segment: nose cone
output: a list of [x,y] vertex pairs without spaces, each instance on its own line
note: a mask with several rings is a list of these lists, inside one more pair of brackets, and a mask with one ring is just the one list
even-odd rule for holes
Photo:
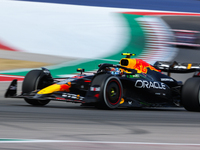
[[66,83],[68,84],[60,84],[62,85],[58,84],[54,84],[47,87],[39,91],[37,94],[50,94],[54,92],[60,91],[64,91],[69,92],[70,91],[71,83],[71,82]]

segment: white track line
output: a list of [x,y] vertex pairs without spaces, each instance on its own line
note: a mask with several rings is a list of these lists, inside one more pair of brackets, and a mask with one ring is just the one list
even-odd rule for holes
[[121,142],[105,141],[81,141],[65,140],[42,140],[26,139],[13,139],[13,142],[12,139],[8,139],[4,141],[3,139],[2,142],[0,138],[0,143],[80,143],[97,144],[123,144],[140,145],[158,145],[175,146],[200,146],[200,144],[192,143],[161,143],[145,142]]

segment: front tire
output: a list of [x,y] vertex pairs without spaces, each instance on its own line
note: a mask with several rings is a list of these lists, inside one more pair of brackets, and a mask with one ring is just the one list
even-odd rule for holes
[[[30,70],[32,71],[28,72],[24,79],[22,86],[22,94],[29,93],[35,90],[39,89],[44,88],[43,85],[43,83],[45,76],[42,70]],[[36,106],[43,106],[49,103],[51,101],[49,100],[37,100],[25,98],[23,99],[29,104]]]
[[181,100],[183,106],[186,110],[191,111],[200,111],[200,78],[198,77],[192,77],[194,78],[189,78],[185,83],[182,89]]
[[92,82],[92,85],[100,85],[100,89],[99,102],[94,105],[98,108],[103,109],[113,109],[117,108],[120,104],[121,99],[123,94],[123,90],[121,82],[116,76],[113,76],[109,74],[104,74],[96,76]]

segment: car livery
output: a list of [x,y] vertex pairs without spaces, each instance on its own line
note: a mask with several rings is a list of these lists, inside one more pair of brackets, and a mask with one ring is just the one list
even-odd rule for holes
[[[103,109],[114,109],[118,107],[155,107],[162,106],[178,107],[182,106],[189,111],[200,111],[200,97],[198,96],[200,93],[200,71],[199,64],[194,63],[186,64],[188,63],[168,62],[157,61],[153,66],[144,61],[136,58],[134,59],[130,58],[135,54],[127,53],[123,53],[126,57],[121,59],[119,65],[105,63],[99,64],[99,69],[93,74],[88,74],[84,73],[84,69],[78,68],[77,70],[81,74],[64,79],[52,78],[50,71],[44,67],[42,70],[30,70],[25,77],[22,86],[22,93],[19,95],[16,94],[17,88],[17,79],[13,80],[5,93],[5,97],[22,98],[28,103],[35,106],[43,106],[47,104],[51,101],[62,101],[67,102],[80,103],[84,106],[94,106]],[[170,77],[170,73],[189,73],[194,71],[194,75],[185,82],[185,84]],[[162,72],[168,73],[166,75]]]
[[137,80],[135,84],[135,87],[138,88],[149,88],[147,89],[151,88],[156,89],[161,89],[165,90],[166,88],[164,83],[158,82],[155,81],[155,82],[144,80]]

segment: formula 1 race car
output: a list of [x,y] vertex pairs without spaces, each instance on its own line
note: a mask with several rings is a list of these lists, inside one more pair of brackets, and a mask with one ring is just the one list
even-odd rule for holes
[[[149,107],[182,106],[189,111],[200,111],[200,73],[199,64],[188,64],[173,62],[167,62],[157,61],[153,66],[140,59],[134,59],[130,58],[135,54],[127,53],[122,53],[127,57],[120,60],[120,64],[116,65],[107,63],[99,64],[99,69],[93,74],[87,75],[83,73],[85,69],[77,69],[81,74],[61,80],[52,77],[50,71],[43,67],[42,70],[30,70],[25,77],[22,86],[22,91],[21,95],[17,95],[17,79],[13,80],[5,93],[5,97],[22,98],[29,104],[37,106],[42,106],[48,104],[51,100],[77,103],[81,103],[83,105],[92,105],[98,108],[105,109],[114,109],[118,107]],[[191,72],[195,72],[193,77],[188,79],[185,84],[170,77],[170,73],[189,73]],[[168,75],[161,73],[166,71]]]

